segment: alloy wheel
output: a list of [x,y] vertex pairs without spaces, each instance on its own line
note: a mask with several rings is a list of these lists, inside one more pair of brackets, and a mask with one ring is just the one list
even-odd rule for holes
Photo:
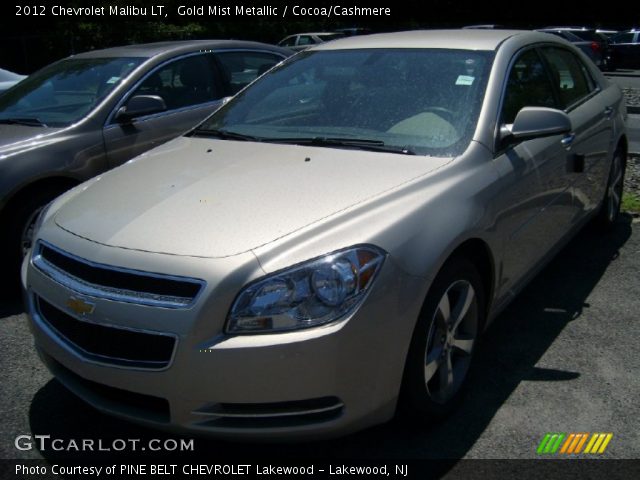
[[607,214],[609,222],[614,222],[618,214],[620,208],[623,188],[623,169],[621,155],[615,154],[613,161],[612,169],[607,192]]
[[44,207],[42,206],[35,209],[28,217],[25,223],[21,233],[20,240],[20,246],[21,258],[24,258],[32,247],[33,239],[35,233],[34,230],[36,220]]
[[460,388],[467,374],[471,361],[471,357],[478,333],[478,309],[476,293],[471,283],[466,280],[458,280],[451,284],[446,290],[439,302],[433,317],[427,341],[424,369],[424,378],[428,394],[434,402],[444,404],[454,396]]

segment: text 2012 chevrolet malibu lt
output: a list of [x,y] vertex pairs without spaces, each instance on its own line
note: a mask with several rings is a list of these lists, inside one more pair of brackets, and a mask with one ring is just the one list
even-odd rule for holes
[[526,282],[588,219],[611,227],[619,212],[627,147],[621,94],[582,53],[561,39],[542,33],[476,30],[395,33],[339,40],[308,50],[267,73],[194,130],[62,195],[40,215],[34,248],[23,264],[23,282],[36,346],[44,362],[61,382],[99,410],[153,426],[230,437],[268,438],[329,436],[343,434],[388,420],[400,407],[420,420],[446,415],[461,397],[479,334]]

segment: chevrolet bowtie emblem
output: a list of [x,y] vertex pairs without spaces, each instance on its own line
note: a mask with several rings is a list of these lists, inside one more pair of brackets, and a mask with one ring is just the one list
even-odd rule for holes
[[74,312],[79,315],[89,315],[93,313],[95,309],[95,304],[86,301],[82,299],[72,296],[67,299],[66,306]]

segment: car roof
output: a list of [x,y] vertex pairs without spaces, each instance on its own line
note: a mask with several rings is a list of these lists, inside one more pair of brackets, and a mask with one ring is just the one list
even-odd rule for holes
[[476,25],[469,25],[461,27],[463,29],[504,29],[504,27],[500,25],[496,24],[480,24]]
[[419,30],[348,37],[315,46],[310,49],[315,51],[322,50],[357,49],[376,48],[429,48],[479,50],[494,50],[504,41],[515,36],[530,36],[532,41],[546,41],[549,37],[545,34],[524,30],[478,29],[457,29],[455,30]]
[[186,41],[170,41],[130,45],[114,47],[105,49],[95,50],[74,55],[73,58],[93,58],[116,57],[134,57],[151,58],[163,54],[169,54],[173,55],[195,51],[211,49],[266,49],[282,53],[289,56],[291,52],[285,49],[272,45],[256,42],[233,40],[188,40]]
[[309,35],[321,36],[326,35],[338,35],[343,34],[343,32],[333,31],[328,32],[324,31],[325,32],[304,32],[290,35],[290,36]]

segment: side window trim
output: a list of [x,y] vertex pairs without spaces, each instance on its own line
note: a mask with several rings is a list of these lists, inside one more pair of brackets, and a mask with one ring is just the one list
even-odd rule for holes
[[[142,77],[122,96],[121,100],[117,103],[108,116],[102,128],[118,125],[118,122],[114,121],[115,114],[129,99],[132,95],[141,85],[149,77],[161,69],[172,63],[191,57],[209,55],[216,52],[213,50],[209,50],[205,52],[192,52],[176,57],[167,60],[157,65],[153,69],[149,71]],[[171,113],[193,108],[195,106],[188,106],[180,108],[173,109],[162,112],[139,117],[141,119],[145,119],[162,116]],[[213,100],[198,105],[204,105],[215,102],[218,100]]]

